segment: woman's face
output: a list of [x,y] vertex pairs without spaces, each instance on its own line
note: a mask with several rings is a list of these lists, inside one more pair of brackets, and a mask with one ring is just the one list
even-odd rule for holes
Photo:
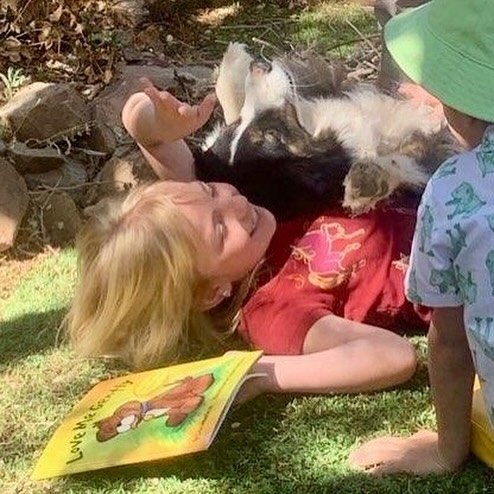
[[[189,221],[197,234],[198,246],[198,271],[207,279],[231,282],[241,280],[254,268],[264,255],[276,228],[276,223],[272,214],[266,209],[253,205],[232,186],[224,183],[189,182],[181,184],[182,191],[175,202]],[[180,196],[190,199],[182,201]]]

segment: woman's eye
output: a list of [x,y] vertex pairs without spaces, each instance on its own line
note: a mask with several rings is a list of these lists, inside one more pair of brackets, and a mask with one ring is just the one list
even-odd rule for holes
[[212,197],[214,197],[215,193],[213,186],[208,183],[204,182],[200,182],[201,184],[201,185],[207,194],[208,194]]
[[223,242],[226,235],[226,227],[224,223],[223,222],[219,222],[217,225],[217,229],[218,235],[222,242]]

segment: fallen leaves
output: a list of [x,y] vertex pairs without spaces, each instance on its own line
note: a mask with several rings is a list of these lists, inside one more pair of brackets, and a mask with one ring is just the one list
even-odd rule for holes
[[[127,28],[125,17],[121,13],[121,6],[117,12],[114,1],[86,0],[14,0],[0,4],[0,72],[4,72],[11,64],[29,64],[34,76],[52,80],[79,80],[92,84],[101,82],[107,84],[112,77],[116,61],[120,58],[120,48],[117,38],[118,31]],[[41,77],[49,71],[49,77]]]

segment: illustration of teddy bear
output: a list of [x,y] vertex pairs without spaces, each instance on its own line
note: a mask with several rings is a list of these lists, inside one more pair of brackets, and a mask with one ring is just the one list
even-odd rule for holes
[[158,418],[166,415],[165,424],[170,427],[175,427],[179,425],[203,403],[204,399],[203,394],[214,382],[214,375],[210,373],[197,377],[185,377],[174,387],[144,402],[136,400],[127,402],[116,409],[112,415],[95,423],[97,430],[96,437],[99,442],[104,442],[124,433],[137,428],[142,421]]

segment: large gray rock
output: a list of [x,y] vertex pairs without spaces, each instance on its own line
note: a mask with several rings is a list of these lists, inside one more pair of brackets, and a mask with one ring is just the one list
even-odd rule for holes
[[55,147],[46,147],[38,149],[30,148],[25,144],[21,142],[13,142],[8,148],[8,153],[18,172],[22,174],[29,173],[43,173],[58,168],[64,164],[65,158]]
[[200,93],[205,93],[207,87],[213,88],[212,69],[202,66],[191,66],[179,68],[175,67],[169,67],[165,68],[156,66],[134,65],[126,65],[121,68],[120,73],[111,84],[104,89],[91,103],[91,107],[97,107],[99,119],[111,128],[121,127],[121,111],[126,101],[131,94],[143,90],[139,78],[146,77],[161,90],[168,90],[177,88],[179,84],[185,84]]
[[13,246],[19,225],[26,211],[28,203],[28,193],[26,185],[23,179],[9,162],[0,157],[0,251],[3,251]]
[[36,82],[23,88],[6,104],[0,108],[0,124],[8,138],[14,138],[18,141],[26,141],[33,138],[34,142],[48,140],[57,141],[67,137],[72,137],[84,131],[90,118],[89,110],[85,102],[73,88],[65,84],[57,84]]
[[105,116],[98,106],[91,106],[91,123],[88,135],[82,139],[82,143],[78,147],[85,146],[91,151],[95,151],[102,154],[107,157],[112,155],[117,146],[117,137],[114,131],[105,121]]
[[40,210],[43,224],[43,230],[47,241],[56,246],[63,246],[73,243],[77,233],[82,225],[82,221],[81,216],[74,202],[70,196],[64,192],[46,192],[36,195],[36,202]]
[[158,180],[156,176],[147,163],[143,155],[137,148],[126,153],[122,156],[115,156],[105,164],[97,176],[96,181],[101,183],[97,187],[93,187],[90,193],[90,203],[94,203],[108,196],[115,195],[127,191],[141,183]]
[[86,188],[84,185],[88,179],[88,175],[85,166],[81,163],[68,157],[60,168],[43,173],[35,174],[27,174],[23,176],[29,189],[50,189],[57,188],[66,189],[67,194],[71,196],[73,200],[77,202],[82,199],[86,192]]

